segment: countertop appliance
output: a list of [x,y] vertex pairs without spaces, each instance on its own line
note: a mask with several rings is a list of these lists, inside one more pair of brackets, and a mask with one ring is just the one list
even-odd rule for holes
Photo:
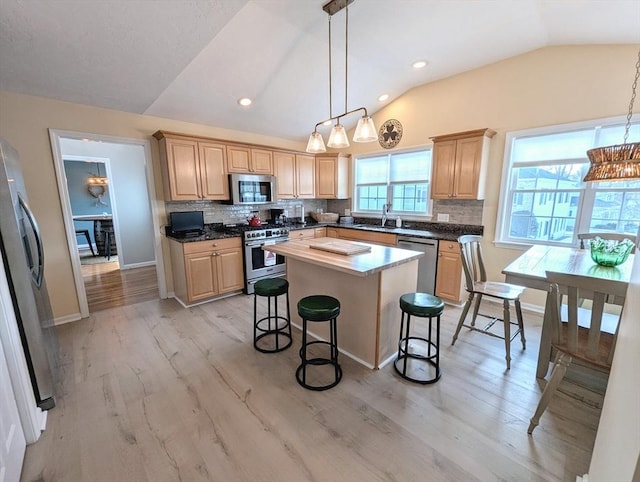
[[201,235],[204,231],[204,216],[203,211],[183,211],[179,212],[172,212],[169,214],[170,224],[170,231],[172,235],[179,236],[196,236]]
[[0,139],[0,245],[22,343],[37,404],[41,409],[48,410],[55,406],[54,391],[58,348],[53,318],[44,278],[44,253],[41,235],[35,218],[29,207],[18,154],[6,141]]
[[397,247],[403,249],[423,252],[426,255],[419,259],[417,291],[434,295],[435,291],[438,249],[438,240],[406,236],[398,236]]
[[262,227],[257,229],[253,228],[243,228],[244,257],[245,275],[245,290],[248,295],[254,293],[254,284],[261,279],[276,277],[284,277],[286,273],[285,257],[262,250],[262,246],[266,244],[272,244],[286,242],[289,238],[289,229],[281,226],[270,225],[272,226]]
[[247,174],[229,174],[231,204],[237,205],[249,205],[275,203],[277,199],[276,177],[269,175]]

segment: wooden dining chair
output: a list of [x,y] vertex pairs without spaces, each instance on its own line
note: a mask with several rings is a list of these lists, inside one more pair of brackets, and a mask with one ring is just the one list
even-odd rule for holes
[[[552,333],[551,346],[557,350],[552,373],[528,427],[528,434],[532,433],[563,378],[572,359],[579,359],[601,370],[609,371],[611,365],[619,316],[605,312],[605,305],[608,296],[612,295],[621,301],[626,295],[627,283],[621,281],[571,274],[546,271],[550,284]],[[580,297],[588,298],[593,301],[590,311],[579,307]],[[566,293],[567,304],[566,311],[561,308],[561,293]]]
[[590,241],[595,238],[599,237],[604,240],[610,240],[621,241],[625,239],[629,239],[634,243],[634,247],[631,252],[634,253],[637,245],[637,236],[635,235],[614,233],[578,233],[577,235],[580,245],[580,249],[585,249],[590,248]]
[[[463,267],[465,276],[465,288],[469,295],[462,312],[451,344],[454,345],[463,326],[471,330],[478,331],[491,336],[504,339],[506,355],[506,361],[507,369],[510,369],[510,343],[520,333],[523,351],[526,347],[526,343],[520,301],[520,297],[525,288],[521,286],[502,282],[487,281],[486,273],[481,246],[482,237],[475,235],[465,235],[458,238],[461,250]],[[478,312],[483,296],[501,300],[503,305],[503,319]],[[488,330],[498,321],[502,322],[504,326],[504,335],[499,335]],[[488,319],[488,323],[482,328],[476,327],[476,320],[478,316]],[[517,323],[512,322],[510,318],[511,302],[515,304]],[[470,307],[475,302],[470,324],[465,323]],[[517,326],[515,332],[511,335],[511,325]]]

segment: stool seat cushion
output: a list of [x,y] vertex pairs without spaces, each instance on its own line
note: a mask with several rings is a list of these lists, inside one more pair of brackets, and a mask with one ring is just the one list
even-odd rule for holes
[[340,302],[335,298],[325,295],[314,295],[303,298],[299,301],[297,306],[299,315],[306,320],[315,321],[323,321],[335,318],[340,314]]
[[288,281],[283,278],[277,277],[279,278],[274,278],[262,279],[255,283],[254,288],[255,294],[262,296],[276,296],[284,294],[287,292],[289,284]]
[[444,309],[444,303],[440,298],[427,293],[418,293],[406,293],[400,297],[400,306],[401,310],[412,315],[423,317],[430,316],[436,316],[442,313]]

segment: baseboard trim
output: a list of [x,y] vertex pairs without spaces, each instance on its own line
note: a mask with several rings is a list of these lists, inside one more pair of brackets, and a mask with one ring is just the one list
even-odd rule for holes
[[54,325],[60,325],[81,320],[82,318],[81,314],[79,313],[80,312],[72,314],[54,318]]

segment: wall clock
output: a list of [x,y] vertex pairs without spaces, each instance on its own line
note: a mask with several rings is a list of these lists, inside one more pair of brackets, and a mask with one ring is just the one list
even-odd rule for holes
[[379,130],[378,136],[378,140],[381,147],[388,149],[395,147],[400,141],[402,137],[403,129],[401,123],[395,119],[389,119],[383,123]]

